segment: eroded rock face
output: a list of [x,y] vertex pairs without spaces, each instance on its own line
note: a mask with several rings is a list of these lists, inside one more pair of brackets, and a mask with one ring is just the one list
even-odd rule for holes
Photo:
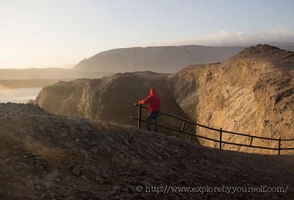
[[[211,199],[265,199],[269,198],[280,199],[294,199],[294,187],[293,156],[267,156],[253,155],[236,152],[222,151],[184,142],[180,140],[157,133],[143,131],[131,126],[119,126],[112,123],[88,120],[79,118],[54,115],[47,112],[35,105],[7,104],[0,104],[0,186],[0,198],[5,200],[26,199],[71,199],[76,200],[87,199],[200,199],[204,198]],[[282,192],[237,192],[228,194],[226,190],[222,192],[207,192],[201,193],[199,189],[193,192],[173,192],[170,188],[168,193],[164,193],[159,189],[163,187],[171,187],[225,187],[229,186],[242,187],[267,187],[283,187]],[[151,190],[151,186],[160,188]]]
[[[214,64],[202,66],[194,66],[188,67],[175,74],[170,77],[170,83],[174,90],[174,94],[180,107],[193,119],[199,123],[213,127],[226,129],[231,131],[266,137],[279,138],[294,138],[293,132],[294,126],[294,52],[284,51],[277,48],[266,45],[260,45],[248,48],[234,57],[220,64]],[[225,133],[224,139],[246,144],[250,143],[250,137],[233,137]],[[242,150],[249,152],[256,152],[277,153],[274,152],[230,146],[226,145],[228,149]],[[219,134],[198,128],[197,133],[218,139]],[[252,144],[271,146],[276,148],[278,144],[277,142],[267,144],[264,140],[255,140]],[[201,141],[202,144],[210,146],[219,146],[213,142]],[[284,143],[284,147],[290,146],[290,143]]]
[[[130,124],[134,125],[137,123],[129,117],[132,115],[137,116],[137,107],[134,106],[138,101],[148,96],[150,88],[154,87],[161,98],[161,110],[185,118],[187,118],[187,116],[178,105],[176,102],[172,92],[167,83],[167,79],[168,75],[149,72],[136,72],[134,73],[129,73],[117,74],[113,76],[100,79],[82,79],[70,82],[60,82],[54,85],[44,88],[39,94],[36,101],[39,106],[48,111],[55,114],[75,116],[97,120],[110,121],[117,122],[121,124]],[[176,120],[165,119],[164,116],[160,116],[160,122],[162,125],[167,124],[178,124]],[[141,117],[145,118],[147,113],[143,112]]]

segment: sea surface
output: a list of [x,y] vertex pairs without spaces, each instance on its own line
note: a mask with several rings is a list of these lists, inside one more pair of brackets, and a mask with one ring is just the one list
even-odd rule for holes
[[28,103],[29,100],[35,100],[38,94],[41,90],[43,88],[19,88],[17,89],[8,89],[0,90],[0,103],[6,103],[10,102],[15,103]]

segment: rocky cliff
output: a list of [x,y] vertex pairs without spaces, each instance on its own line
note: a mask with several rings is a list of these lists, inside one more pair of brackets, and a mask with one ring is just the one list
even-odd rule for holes
[[131,126],[120,126],[106,122],[94,121],[73,117],[66,117],[51,114],[34,105],[8,104],[0,104],[0,194],[0,199],[13,200],[19,199],[23,200],[56,199],[72,200],[107,199],[290,199],[294,198],[294,187],[293,156],[269,156],[253,155],[236,152],[222,151],[205,147],[195,144],[189,144],[177,139],[156,133],[143,131]]
[[[133,73],[129,73],[117,74],[113,76],[100,79],[84,79],[68,82],[60,82],[54,85],[46,87],[39,94],[36,101],[39,106],[52,113],[63,115],[77,116],[91,119],[117,122],[121,124],[135,124],[136,122],[129,117],[132,115],[137,115],[137,109],[133,104],[149,95],[149,91],[151,87],[154,87],[161,98],[161,109],[175,115],[187,118],[187,116],[181,109],[176,102],[174,97],[167,83],[167,79],[168,75],[149,72],[135,72]],[[168,120],[161,117],[161,124],[174,124],[179,122]],[[147,112],[143,112],[143,117],[145,118]]]
[[[70,115],[98,120],[115,121],[124,124],[135,124],[128,117],[136,113],[136,109],[132,104],[148,95],[149,88],[155,87],[162,98],[162,106],[161,110],[170,113],[196,121],[201,124],[216,128],[258,136],[273,138],[294,138],[293,132],[294,128],[294,77],[294,53],[266,45],[258,45],[246,49],[235,56],[219,64],[200,65],[187,67],[177,73],[171,75],[148,72],[138,72],[118,74],[111,77],[93,80],[83,79],[70,82],[60,82],[52,86],[46,87],[42,90],[37,98],[37,103],[46,110],[55,114]],[[254,138],[251,142],[251,137],[243,137],[224,134],[223,139],[229,142],[233,142],[278,148],[278,143]],[[224,144],[223,148],[240,151],[266,153],[277,153],[276,151],[272,151],[235,146]],[[196,133],[217,139],[219,139],[218,133],[199,128]],[[179,122],[162,119],[160,122],[179,127]],[[217,147],[218,143],[201,140],[201,144]],[[284,142],[282,148],[294,146],[292,142]]]
[[[281,50],[277,48],[266,45],[258,45],[246,49],[240,53],[220,64],[216,64],[197,66],[190,66],[171,76],[169,80],[172,88],[174,88],[174,94],[180,107],[193,119],[199,123],[217,128],[222,128],[227,130],[265,137],[278,138],[294,138],[294,78],[294,52]],[[250,143],[250,138],[224,134],[225,139],[246,144]],[[261,150],[225,145],[225,148],[251,152],[270,152]],[[271,146],[276,148],[278,144],[257,139],[252,141],[254,145],[260,145]],[[196,133],[217,138],[220,136],[217,133],[208,131],[204,129],[198,129]],[[217,146],[218,144],[201,140],[202,144],[210,146]],[[291,144],[284,143],[284,148]]]

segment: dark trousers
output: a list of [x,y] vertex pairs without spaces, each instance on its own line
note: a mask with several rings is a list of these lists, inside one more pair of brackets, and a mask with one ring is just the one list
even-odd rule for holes
[[155,111],[157,112],[148,113],[148,115],[146,119],[146,127],[149,132],[151,129],[151,121],[153,118],[154,122],[154,131],[157,132],[158,132],[158,125],[159,111]]

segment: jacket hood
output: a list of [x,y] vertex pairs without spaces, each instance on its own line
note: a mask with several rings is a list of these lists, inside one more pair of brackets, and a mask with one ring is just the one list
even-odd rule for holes
[[150,95],[156,94],[155,90],[156,89],[152,88],[150,90]]

